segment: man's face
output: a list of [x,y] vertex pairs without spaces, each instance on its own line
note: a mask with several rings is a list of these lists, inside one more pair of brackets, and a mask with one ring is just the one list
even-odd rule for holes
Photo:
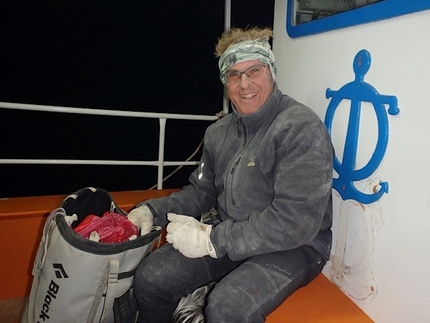
[[[259,110],[266,101],[272,92],[273,88],[273,82],[270,70],[267,64],[263,69],[261,73],[251,79],[247,74],[242,74],[239,81],[236,83],[227,82],[226,87],[228,96],[239,114],[243,115],[252,114]],[[228,72],[232,72],[236,71],[241,72],[253,66],[262,66],[261,62],[257,60],[252,60],[234,64],[229,70]]]

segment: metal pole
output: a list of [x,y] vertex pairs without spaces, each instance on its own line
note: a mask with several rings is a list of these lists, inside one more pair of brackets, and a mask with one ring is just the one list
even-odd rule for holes
[[230,30],[231,26],[231,0],[226,0],[225,3],[225,23],[224,28],[225,26],[225,31],[226,31]]
[[[224,26],[224,31],[229,31],[231,28],[231,0],[225,0],[225,8],[224,17],[225,21]],[[223,101],[223,111],[224,115],[228,114],[229,110],[229,100],[226,92],[226,88],[224,86]]]
[[159,122],[160,127],[159,136],[159,151],[158,166],[157,185],[157,189],[160,190],[163,188],[163,181],[164,161],[164,149],[165,137],[166,119],[160,117]]

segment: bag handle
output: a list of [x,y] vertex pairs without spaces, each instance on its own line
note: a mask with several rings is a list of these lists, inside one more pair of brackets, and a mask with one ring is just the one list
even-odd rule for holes
[[46,259],[48,246],[52,232],[53,228],[57,225],[56,218],[57,214],[60,213],[64,214],[65,220],[70,227],[71,223],[77,220],[77,215],[75,214],[71,216],[66,216],[64,208],[58,208],[51,212],[51,213],[46,220],[41,239],[36,255],[35,260],[32,271],[32,275],[34,276],[39,273],[44,265]]
[[104,294],[105,294],[105,300],[103,308],[101,315],[101,318],[99,322],[104,323],[111,315],[113,310],[113,306],[115,298],[119,272],[119,259],[110,259],[102,275],[101,276],[97,290],[93,300],[87,320],[87,323],[94,323],[101,302]]
[[118,285],[119,263],[119,260],[115,258],[116,259],[110,259],[110,268],[108,280],[108,284],[107,288],[104,308],[102,314],[101,322],[103,323],[111,314],[113,310],[113,306],[116,294],[116,290]]
[[46,220],[41,239],[36,255],[35,260],[32,271],[33,276],[39,273],[45,262],[50,237],[52,230],[56,224],[55,218],[58,212],[64,211],[60,208],[59,208],[51,212],[51,213]]

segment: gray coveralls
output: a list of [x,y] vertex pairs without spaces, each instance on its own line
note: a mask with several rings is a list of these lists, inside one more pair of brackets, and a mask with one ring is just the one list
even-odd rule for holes
[[218,282],[209,296],[206,311],[206,322],[264,322],[265,317],[297,289],[307,284],[318,275],[329,258],[332,239],[331,231],[332,217],[331,195],[333,168],[333,148],[325,126],[317,115],[310,109],[280,92],[276,86],[265,104],[255,114],[239,116],[235,111],[208,127],[204,141],[204,148],[199,167],[190,175],[190,183],[182,190],[167,197],[145,201],[154,213],[154,223],[163,226],[167,225],[166,213],[171,212],[198,217],[213,206],[217,208],[222,221],[212,229],[211,238],[219,259],[207,257],[192,259],[186,258],[168,244],[143,259],[135,274],[135,291],[140,310],[140,322],[160,323],[169,321],[180,298],[213,281]]

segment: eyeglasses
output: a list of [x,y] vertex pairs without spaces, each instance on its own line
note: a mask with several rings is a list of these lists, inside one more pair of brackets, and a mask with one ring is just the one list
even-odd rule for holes
[[260,65],[255,65],[250,67],[245,70],[241,71],[233,70],[225,73],[224,75],[224,79],[226,83],[232,84],[239,83],[241,80],[242,75],[245,74],[250,80],[256,79],[262,75],[267,64],[262,64]]

